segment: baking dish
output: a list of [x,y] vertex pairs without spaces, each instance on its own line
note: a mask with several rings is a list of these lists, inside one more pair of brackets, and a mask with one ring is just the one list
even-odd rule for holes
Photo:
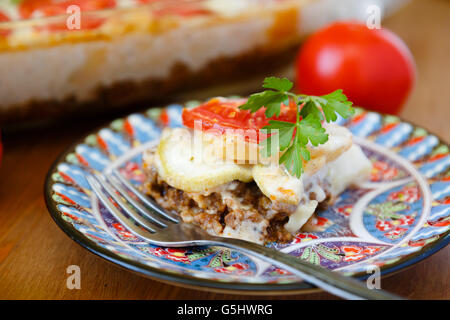
[[[201,0],[176,1],[127,0],[9,0],[0,4],[0,122],[2,126],[25,120],[111,109],[133,105],[167,101],[175,94],[232,82],[243,81],[249,76],[270,74],[292,62],[296,50],[304,35],[329,21],[350,16],[364,18],[364,12],[355,1],[275,0]],[[337,10],[347,7],[347,11]]]

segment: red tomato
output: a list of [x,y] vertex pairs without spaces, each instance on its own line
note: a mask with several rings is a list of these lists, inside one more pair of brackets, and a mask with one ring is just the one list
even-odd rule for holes
[[299,92],[306,94],[322,95],[342,88],[344,92],[355,105],[391,114],[398,113],[408,96],[415,82],[415,66],[413,58],[404,42],[393,33],[385,29],[368,29],[364,24],[348,22],[340,22],[328,26],[314,34],[309,38],[299,52],[296,63],[297,80],[296,87]]
[[[252,113],[248,110],[239,109],[239,107],[245,103],[247,99],[229,99],[213,98],[207,102],[193,109],[183,109],[182,116],[183,124],[190,128],[194,128],[194,121],[198,120],[202,120],[202,130],[215,129],[222,133],[227,129],[260,129],[269,124],[269,120],[265,115],[265,108],[261,108],[257,112]],[[280,116],[271,118],[282,121],[296,122],[296,105],[293,103],[288,106],[282,105]]]

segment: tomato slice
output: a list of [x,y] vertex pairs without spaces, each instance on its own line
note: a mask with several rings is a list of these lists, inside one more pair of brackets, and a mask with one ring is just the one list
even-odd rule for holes
[[160,9],[155,11],[155,14],[158,16],[173,15],[183,17],[201,16],[211,14],[209,10],[201,8],[197,8],[190,6],[175,6],[173,7],[169,7]]
[[89,11],[105,9],[115,7],[116,3],[116,0],[65,0],[61,1],[55,0],[23,0],[19,6],[19,12],[22,18],[28,19],[34,14],[38,12],[46,16],[51,16],[65,14],[67,9],[70,5],[78,5],[81,11]]
[[211,13],[211,11],[203,7],[201,3],[188,3],[180,1],[180,3],[175,2],[163,3],[159,0],[138,0],[140,3],[145,4],[155,3],[159,2],[162,4],[161,8],[156,8],[152,10],[154,14],[158,17],[168,15],[174,15],[184,17],[189,17],[193,16],[206,15]]
[[4,22],[9,21],[9,19],[7,15],[0,11],[0,22]]
[[[78,5],[83,13],[84,12],[112,8],[116,6],[116,0],[65,0],[61,1],[55,0],[25,0],[19,4],[19,12],[22,18],[27,19],[38,13],[44,16],[50,16],[63,15],[67,14],[67,8],[72,5]],[[105,19],[93,16],[85,16],[81,15],[81,29],[94,29],[102,25]],[[38,30],[63,31],[68,30],[65,21],[54,23],[44,27],[37,27]]]
[[[7,15],[0,11],[0,23],[2,22],[6,22],[10,20]],[[1,28],[3,29],[0,29],[0,37],[6,37],[10,32],[10,30],[5,28]]]
[[[81,16],[80,21],[80,30],[91,30],[99,27],[104,23],[105,19],[106,18],[102,18],[91,16]],[[60,22],[56,23],[52,23],[47,25],[48,26],[40,27],[41,26],[35,28],[38,30],[51,31],[57,32],[58,31],[67,31],[69,30],[67,26],[66,22]]]
[[[258,130],[269,124],[269,120],[275,120],[291,122],[296,122],[296,106],[293,102],[286,106],[282,104],[280,115],[277,117],[267,118],[265,114],[265,108],[261,108],[257,112],[252,113],[248,110],[243,110],[238,108],[245,103],[247,99],[236,99],[214,98],[199,106],[191,109],[184,109],[182,113],[183,124],[188,127],[194,129],[195,121],[200,120],[202,125],[202,130],[204,131],[213,129],[223,134],[228,129],[254,129]],[[260,134],[258,131],[257,138],[260,139]]]

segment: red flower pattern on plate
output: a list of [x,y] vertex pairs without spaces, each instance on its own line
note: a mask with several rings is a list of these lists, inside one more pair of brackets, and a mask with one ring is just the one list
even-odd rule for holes
[[393,192],[389,195],[388,200],[393,201],[399,201],[411,203],[418,201],[421,197],[420,189],[416,186],[405,186],[405,187],[400,190],[401,191]]
[[384,237],[385,236],[390,239],[393,240],[397,239],[401,237],[406,233],[408,229],[399,227],[396,227],[396,228],[388,232],[384,233]]
[[337,212],[341,214],[346,217],[349,217],[352,211],[353,207],[353,205],[347,205],[337,208]]
[[294,244],[309,241],[314,240],[319,238],[319,237],[311,233],[300,233],[298,234],[297,234],[292,243]]
[[407,215],[403,216],[399,219],[395,220],[387,220],[377,219],[375,226],[379,231],[385,232],[384,236],[392,240],[397,239],[402,236],[406,233],[408,229],[403,227],[412,226],[415,222],[415,214],[411,215]]
[[382,231],[387,231],[391,230],[393,226],[390,221],[382,220],[377,220],[375,227],[379,230]]
[[369,256],[373,255],[381,250],[381,247],[372,246],[360,247],[362,246],[352,245],[346,245],[341,247],[341,251],[345,254],[343,261],[348,262],[352,262],[361,260]]
[[120,173],[128,180],[132,180],[137,181],[143,183],[145,180],[145,175],[141,168],[139,164],[135,162],[127,162],[125,166],[125,167],[119,169]]
[[331,220],[321,216],[313,216],[307,223],[308,231],[319,232],[323,232],[332,225],[334,224]]
[[112,226],[118,233],[121,238],[127,240],[138,240],[138,238],[128,231],[124,226],[119,223],[113,223]]
[[214,271],[220,273],[229,274],[246,275],[250,275],[253,273],[247,269],[249,269],[249,265],[246,264],[241,262],[240,262],[224,267],[220,267],[214,268]]
[[191,263],[189,259],[186,255],[187,250],[172,248],[162,248],[158,247],[156,248],[150,248],[149,251],[151,254],[159,257],[163,257],[172,261],[178,262],[189,263]]
[[275,267],[273,271],[271,272],[276,274],[279,275],[290,275],[291,273],[283,269],[282,269]]
[[371,177],[371,181],[388,181],[393,179],[398,176],[399,172],[399,170],[398,169],[394,167],[390,167],[388,163],[381,161],[375,161],[372,166]]

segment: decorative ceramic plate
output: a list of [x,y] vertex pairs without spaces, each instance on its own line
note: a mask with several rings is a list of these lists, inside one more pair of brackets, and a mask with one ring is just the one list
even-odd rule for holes
[[[334,205],[319,213],[312,231],[298,234],[290,244],[270,243],[272,247],[310,262],[349,275],[360,277],[368,276],[368,268],[375,265],[380,267],[382,274],[393,272],[420,261],[449,243],[450,215],[450,154],[448,145],[423,129],[393,117],[357,109],[356,115],[347,122],[340,120],[340,124],[347,126],[353,133],[356,141],[373,163],[371,180],[357,188],[347,190],[338,199]],[[141,167],[143,150],[156,143],[162,128],[181,126],[181,105],[171,105],[162,109],[154,109],[114,121],[69,149],[55,163],[48,175],[45,188],[47,205],[54,220],[71,238],[89,250],[110,261],[146,276],[189,286],[212,288],[216,290],[272,294],[281,293],[305,292],[313,287],[285,271],[261,260],[239,252],[216,246],[205,247],[171,248],[153,246],[132,234],[111,215],[95,196],[85,178],[85,172],[103,171],[108,168],[118,168],[124,176],[137,186],[145,180]],[[197,102],[189,102],[187,106],[195,106]]]

